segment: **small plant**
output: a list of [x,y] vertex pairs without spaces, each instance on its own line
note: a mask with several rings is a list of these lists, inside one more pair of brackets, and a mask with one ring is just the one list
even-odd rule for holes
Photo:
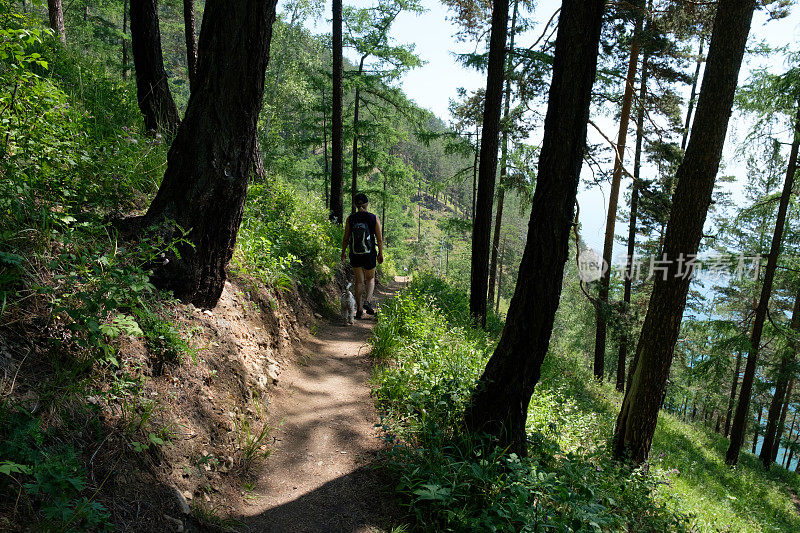
[[219,508],[201,503],[197,501],[192,501],[191,506],[192,516],[196,519],[207,529],[211,531],[231,532],[238,531],[244,523],[231,517],[223,517],[220,513]]
[[263,418],[265,414],[258,397],[254,397],[253,402],[255,409],[252,417],[240,412],[237,406],[233,420],[239,463],[243,472],[248,472],[254,463],[260,459],[266,459],[272,452],[266,448],[267,439],[272,429],[266,422],[255,420]]

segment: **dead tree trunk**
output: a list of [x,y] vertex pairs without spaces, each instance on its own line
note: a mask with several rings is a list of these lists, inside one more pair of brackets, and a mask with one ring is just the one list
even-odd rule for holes
[[794,128],[794,136],[783,189],[780,199],[776,220],[776,224],[764,273],[764,279],[758,304],[753,321],[753,327],[750,339],[750,349],[742,381],[741,389],[732,427],[731,434],[731,442],[726,454],[726,464],[733,465],[737,464],[739,452],[742,445],[747,417],[749,410],[749,402],[756,371],[763,327],[767,316],[768,306],[772,291],[773,281],[779,255],[789,201],[794,183],[798,152],[800,145],[800,103],[799,101]]
[[170,255],[167,262],[155,268],[153,280],[159,286],[173,291],[176,297],[200,307],[215,307],[224,286],[227,265],[231,257],[242,216],[248,181],[256,163],[257,120],[262,101],[265,76],[277,0],[228,3],[221,0],[207,0],[200,36],[197,72],[197,89],[191,93],[184,119],[170,148],[167,169],[161,186],[142,222],[143,226],[157,225],[169,236],[181,236],[181,229],[188,231],[189,244],[178,244],[179,257]]
[[687,141],[688,139],[693,109],[695,104],[696,90],[699,78],[701,67],[704,59],[703,54],[704,40],[701,35],[698,55],[696,61],[696,68],[692,79],[692,83],[689,101],[688,102],[684,131],[681,143],[681,149],[685,150]]
[[620,459],[628,457],[638,465],[647,459],[656,425],[690,284],[690,277],[684,262],[697,254],[721,156],[741,63],[755,5],[755,0],[719,0],[707,67],[700,94],[693,130],[694,134],[687,147],[686,155],[676,174],[677,187],[673,197],[671,214],[664,241],[664,255],[668,265],[663,275],[656,277],[635,357],[632,378],[617,420],[614,439],[614,455]]
[[540,376],[541,366],[547,351],[561,292],[564,267],[569,255],[569,239],[574,219],[575,202],[585,147],[592,87],[596,72],[599,39],[605,5],[603,0],[564,0],[560,16],[543,138],[527,238],[514,295],[509,308],[506,324],[497,347],[477,384],[465,415],[466,426],[474,433],[486,433],[497,439],[498,444],[524,457],[527,453],[525,425],[530,398]]
[[630,52],[628,68],[623,95],[617,144],[615,148],[615,161],[613,169],[606,224],[603,253],[603,262],[596,306],[596,334],[594,358],[594,375],[596,380],[602,380],[604,372],[607,329],[608,297],[613,258],[612,258],[618,202],[628,128],[638,62],[638,58],[641,46],[641,35],[643,23],[643,0],[638,0],[633,7],[636,11],[636,22]]
[[484,327],[486,322],[489,260],[490,256],[491,220],[498,153],[498,144],[507,40],[509,0],[496,0],[493,5],[490,44],[484,109],[478,175],[478,188],[472,238],[470,297],[470,312],[476,324]]
[[130,3],[130,18],[132,49],[137,85],[137,100],[144,117],[145,127],[148,131],[157,131],[176,132],[179,122],[178,112],[169,88],[167,75],[164,68],[159,25],[157,0],[139,0]]
[[[637,114],[637,134],[635,150],[631,198],[629,227],[627,247],[627,265],[624,283],[623,298],[624,313],[627,317],[630,312],[629,308],[631,299],[637,223],[640,173],[641,169],[641,157],[644,133],[644,117],[645,113],[644,104],[647,92],[648,67],[649,55],[646,51],[643,58],[641,70],[641,82],[639,96],[639,108]],[[623,393],[625,388],[627,353],[629,340],[626,327],[623,327],[623,332],[620,338],[617,366],[616,381],[616,390]]]

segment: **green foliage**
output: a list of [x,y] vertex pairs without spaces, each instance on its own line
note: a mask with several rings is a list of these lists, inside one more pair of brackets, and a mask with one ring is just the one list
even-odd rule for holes
[[243,220],[238,239],[237,254],[234,258],[234,264],[241,270],[254,274],[267,284],[279,289],[289,287],[293,281],[310,287],[330,280],[338,255],[338,243],[342,242],[341,228],[328,222],[327,212],[315,202],[280,180],[264,184],[256,184],[250,187]]
[[89,488],[86,471],[77,453],[73,447],[60,441],[54,433],[43,428],[40,419],[21,409],[10,410],[4,405],[0,410],[0,432],[4,437],[0,442],[0,493],[10,501],[24,502],[24,507],[20,511],[38,508],[36,520],[44,530],[70,531],[81,531],[92,530],[107,531],[112,529],[110,514],[103,505],[94,500],[95,493]]
[[424,278],[383,306],[374,333],[375,356],[387,362],[375,375],[375,397],[384,414],[385,439],[393,444],[387,467],[397,479],[402,501],[417,529],[518,531],[559,530],[661,530],[690,528],[686,515],[671,511],[657,494],[665,478],[659,473],[649,474],[617,464],[606,451],[603,421],[587,407],[600,402],[594,390],[585,390],[583,377],[568,360],[547,367],[529,410],[528,429],[532,439],[529,459],[521,460],[498,449],[488,453],[474,447],[470,438],[463,435],[461,417],[473,387],[494,347],[492,336],[470,327],[466,299],[435,278]]

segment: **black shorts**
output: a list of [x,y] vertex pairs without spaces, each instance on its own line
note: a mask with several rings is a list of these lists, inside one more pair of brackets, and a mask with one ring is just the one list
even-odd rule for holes
[[350,253],[349,258],[351,267],[356,268],[362,268],[366,270],[371,270],[376,268],[377,262],[377,254],[372,253],[370,254],[354,254]]

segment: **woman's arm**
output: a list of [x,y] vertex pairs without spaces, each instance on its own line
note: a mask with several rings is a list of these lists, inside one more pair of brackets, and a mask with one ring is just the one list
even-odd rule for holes
[[383,254],[383,241],[382,228],[380,222],[376,216],[376,241],[378,248],[377,262],[380,264],[384,261]]

